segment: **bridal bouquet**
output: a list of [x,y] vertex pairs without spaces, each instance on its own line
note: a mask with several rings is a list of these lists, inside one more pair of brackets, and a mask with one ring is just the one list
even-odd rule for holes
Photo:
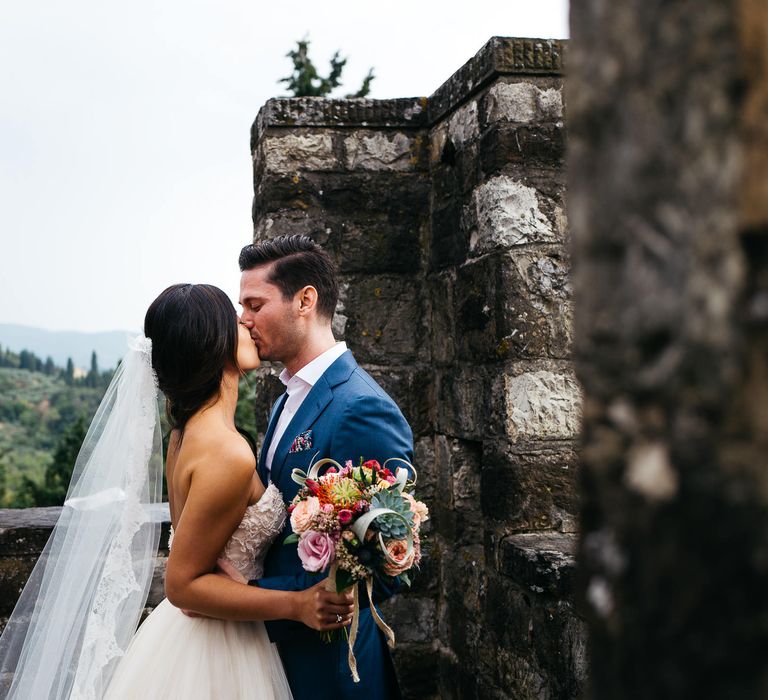
[[[372,615],[386,636],[390,646],[394,646],[394,633],[379,616],[371,600],[374,577],[388,581],[397,576],[410,586],[409,570],[418,566],[421,557],[419,533],[420,525],[429,518],[427,506],[413,496],[412,489],[416,482],[415,471],[410,464],[397,458],[387,460],[382,467],[376,460],[361,460],[355,467],[350,460],[343,466],[331,459],[322,459],[311,466],[308,474],[295,468],[291,478],[302,486],[288,508],[293,532],[284,543],[298,542],[298,553],[304,569],[310,572],[320,572],[330,567],[328,588],[339,592],[352,588],[354,599],[354,613],[349,642],[349,664],[354,680],[359,682],[353,650],[356,635],[359,609],[357,583],[365,581]],[[408,469],[401,467],[392,472],[387,466],[390,462],[402,462],[414,473],[411,480]],[[328,467],[321,476],[319,470]]]

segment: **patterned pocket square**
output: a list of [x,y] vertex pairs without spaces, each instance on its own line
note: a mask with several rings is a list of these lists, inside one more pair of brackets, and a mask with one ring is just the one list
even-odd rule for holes
[[308,430],[298,435],[294,440],[289,450],[289,453],[295,453],[311,449],[312,445],[312,430]]

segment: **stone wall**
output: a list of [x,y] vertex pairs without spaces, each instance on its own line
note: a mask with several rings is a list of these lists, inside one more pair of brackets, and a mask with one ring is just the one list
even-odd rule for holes
[[765,650],[768,646],[768,197],[768,7],[754,0],[646,3],[616,0],[610,3],[575,2],[572,6],[572,51],[569,66],[569,211],[573,225],[579,374],[585,390],[583,470],[584,498],[580,588],[591,627],[591,687],[588,698],[764,698],[768,692]]
[[[400,636],[395,660],[407,695],[414,698],[575,698],[584,678],[584,634],[572,602],[577,463],[575,447],[579,426],[579,392],[571,367],[571,300],[564,197],[564,111],[561,74],[563,46],[560,42],[495,38],[429,98],[378,100],[276,99],[265,103],[253,127],[255,241],[285,233],[307,233],[333,253],[342,276],[342,296],[334,326],[356,357],[398,402],[414,431],[421,492],[433,512],[425,562],[412,591],[387,603],[384,611]],[[261,431],[265,430],[270,403],[282,391],[274,368],[262,369],[256,392]]]

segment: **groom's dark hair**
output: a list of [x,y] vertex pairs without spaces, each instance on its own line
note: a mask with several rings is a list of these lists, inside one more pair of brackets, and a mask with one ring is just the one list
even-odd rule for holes
[[285,299],[292,298],[298,290],[311,284],[318,292],[318,315],[329,320],[333,318],[338,299],[339,289],[335,266],[329,254],[308,236],[295,234],[280,236],[242,247],[239,257],[240,270],[244,271],[270,264],[271,268],[268,281],[280,289]]

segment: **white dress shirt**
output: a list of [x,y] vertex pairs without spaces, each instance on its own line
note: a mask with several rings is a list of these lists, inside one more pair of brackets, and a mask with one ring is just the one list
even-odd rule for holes
[[347,349],[346,342],[340,342],[324,352],[292,375],[284,368],[279,377],[285,386],[288,396],[277,422],[266,456],[266,469],[270,473],[275,451],[287,427],[314,385],[326,371]]

